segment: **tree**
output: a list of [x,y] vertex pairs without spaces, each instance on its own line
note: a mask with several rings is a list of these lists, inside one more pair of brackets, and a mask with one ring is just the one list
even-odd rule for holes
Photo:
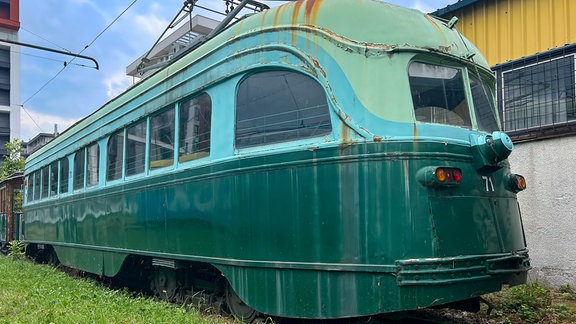
[[5,179],[12,174],[18,171],[23,171],[25,164],[25,159],[21,156],[22,150],[22,141],[18,139],[14,138],[11,142],[7,142],[5,145],[7,152],[0,166],[0,181]]

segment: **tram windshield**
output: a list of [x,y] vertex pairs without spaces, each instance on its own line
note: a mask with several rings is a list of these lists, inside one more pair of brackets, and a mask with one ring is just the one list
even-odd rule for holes
[[[472,129],[472,124],[469,106],[466,94],[467,89],[463,74],[464,70],[452,67],[442,66],[418,62],[412,62],[409,68],[409,79],[416,120],[420,122],[444,124],[468,128]],[[488,79],[472,73],[469,77],[475,116],[480,130],[491,132],[498,129],[498,125],[495,114],[493,95]]]

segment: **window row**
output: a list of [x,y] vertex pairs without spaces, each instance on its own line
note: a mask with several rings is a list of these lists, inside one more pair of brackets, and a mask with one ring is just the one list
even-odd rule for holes
[[[147,161],[150,169],[173,165],[174,160],[175,126],[175,107],[171,107],[157,114],[139,121],[125,128],[120,129],[109,137],[106,146],[106,159],[105,177],[106,181],[121,179],[123,175],[130,176],[144,173]],[[70,171],[68,158],[63,158],[48,165],[28,176],[28,191],[27,196],[28,202],[68,192],[71,179],[72,190],[78,190],[98,185],[100,178],[100,149],[98,143],[94,143],[76,151],[73,155],[73,165]],[[187,161],[210,155],[211,101],[208,94],[203,94],[179,104],[179,137],[178,158],[181,163]],[[146,158],[146,152],[147,142],[149,147],[148,162]]]
[[[93,143],[78,150],[70,157],[62,158],[28,175],[27,200],[32,201],[95,186],[101,181],[110,182],[133,176],[146,174],[150,170],[174,166],[176,160],[181,163],[209,156],[211,142],[212,110],[212,100],[206,92],[196,97],[181,102],[137,121],[111,134],[106,140]],[[253,74],[242,81],[238,88],[236,104],[235,137],[235,148],[242,148],[283,142],[320,136],[331,133],[332,129],[326,96],[323,88],[313,79],[304,75],[288,71],[269,71]]]

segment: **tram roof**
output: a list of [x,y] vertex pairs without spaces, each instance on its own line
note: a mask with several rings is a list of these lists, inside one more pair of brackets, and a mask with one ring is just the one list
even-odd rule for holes
[[[320,36],[334,43],[345,51],[357,51],[375,49],[381,52],[383,56],[402,51],[430,52],[439,53],[463,60],[474,57],[474,62],[489,71],[489,65],[473,44],[464,38],[455,28],[451,29],[446,26],[446,21],[435,18],[414,9],[410,9],[375,0],[334,1],[330,0],[304,0],[286,4],[248,17],[236,22],[208,41],[194,49],[108,102],[102,107],[78,122],[52,141],[31,155],[28,161],[46,153],[59,145],[66,145],[68,140],[102,118],[138,97],[142,93],[155,87],[175,73],[198,61],[216,48],[232,40],[241,38],[245,35],[257,31],[271,31],[298,34],[307,34],[310,39]],[[362,17],[360,25],[356,17]]]

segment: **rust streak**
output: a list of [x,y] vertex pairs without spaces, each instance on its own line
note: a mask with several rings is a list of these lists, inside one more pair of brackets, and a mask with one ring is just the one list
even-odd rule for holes
[[418,131],[416,123],[414,123],[413,126],[413,133],[414,139],[417,139],[418,135]]
[[435,20],[428,15],[426,14],[424,14],[424,16],[433,26],[434,27],[439,31],[441,31],[441,28],[440,27]]
[[[292,26],[297,26],[298,24],[298,18],[301,6],[302,6],[302,2],[300,1],[294,3],[294,6],[292,14]],[[294,28],[292,31],[292,45],[296,46],[296,31]]]
[[280,15],[280,12],[284,10],[284,7],[281,7],[277,9],[274,15],[274,19],[273,26],[276,27],[277,27],[279,15]]
[[322,0],[308,0],[306,3],[306,10],[305,12],[306,22],[310,24],[314,24],[315,25],[318,12],[320,6],[322,2]]

